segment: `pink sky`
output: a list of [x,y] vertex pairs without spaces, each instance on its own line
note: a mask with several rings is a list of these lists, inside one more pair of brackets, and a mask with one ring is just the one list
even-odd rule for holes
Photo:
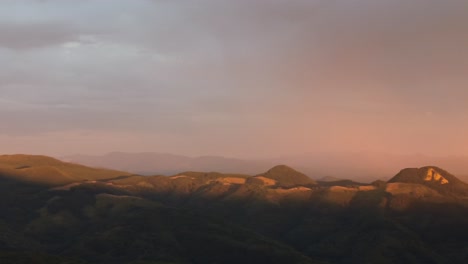
[[239,157],[267,157],[323,151],[338,152],[355,152],[422,153],[439,156],[468,154],[468,142],[468,2],[460,0],[308,1],[145,1],[62,1],[8,0],[0,2],[0,62],[0,109],[0,143],[3,153],[37,153],[51,155],[64,155],[77,153],[98,154],[114,151],[140,152],[145,151],[167,152],[191,155],[221,155]]

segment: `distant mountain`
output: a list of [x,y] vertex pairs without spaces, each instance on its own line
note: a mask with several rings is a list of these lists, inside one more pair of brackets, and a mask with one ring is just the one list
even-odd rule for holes
[[317,181],[317,183],[321,186],[341,186],[345,187],[362,186],[366,186],[370,184],[360,183],[355,181],[349,180],[338,180],[336,181]]
[[420,168],[408,168],[401,171],[394,177],[388,183],[404,183],[419,184],[427,186],[440,192],[444,194],[451,195],[468,195],[468,184],[463,182],[453,175],[446,171],[440,168],[433,166],[428,166]]
[[421,167],[427,164],[436,164],[449,170],[464,180],[468,181],[468,157],[433,157],[420,154],[414,155],[403,155],[380,153],[348,153],[318,152],[292,156],[288,156],[272,159],[264,159],[254,160],[228,158],[216,156],[192,157],[160,153],[131,153],[116,152],[100,156],[76,155],[59,158],[64,160],[95,167],[115,169],[145,175],[172,175],[184,171],[217,171],[223,173],[238,173],[254,175],[267,170],[277,164],[287,164],[301,171],[314,179],[319,179],[329,174],[340,179],[348,179],[358,182],[370,183],[376,180],[389,180],[398,171],[402,168],[415,167]]
[[109,179],[121,176],[130,175],[130,173],[120,171],[104,169],[97,169],[88,167],[81,165],[63,162],[50,157],[33,155],[0,155],[0,177],[4,177],[35,183],[39,183],[49,185],[57,185],[66,184],[83,181],[94,180]]
[[184,171],[216,171],[224,173],[233,173],[254,174],[267,169],[272,166],[272,163],[265,161],[252,161],[237,159],[214,156],[191,157],[162,153],[132,153],[114,152],[101,156],[79,155],[68,156],[61,158],[63,160],[95,167],[106,168],[127,171],[144,175],[172,175]]
[[270,179],[275,180],[279,186],[288,187],[300,185],[316,184],[316,182],[304,174],[293,169],[285,165],[279,165],[272,168],[266,172],[256,176],[260,177],[264,177]]
[[400,154],[361,152],[352,153],[354,152],[312,152],[300,155],[286,156],[271,160],[275,164],[284,163],[294,167],[313,177],[321,178],[325,175],[332,175],[339,178],[345,179],[349,179],[360,182],[371,182],[377,180],[389,180],[398,171],[402,168],[417,167],[422,167],[428,164],[432,164],[449,170],[464,180],[468,182],[468,156],[433,156],[422,154]]
[[324,182],[332,182],[341,180],[345,180],[343,179],[331,176],[324,176],[324,177],[317,179],[317,181]]
[[144,176],[102,169],[94,169],[42,156],[0,156],[0,263],[115,263],[119,264],[130,263],[278,263],[336,263],[340,264],[375,263],[467,263],[466,246],[468,242],[468,194],[462,191],[467,185],[439,167],[402,170],[388,182],[377,181],[372,184],[364,184],[346,180],[316,183],[303,173],[284,165],[276,166],[254,177],[244,174],[188,171],[169,176]]
[[369,185],[364,183],[363,183],[347,179],[341,179],[336,177],[330,176],[326,176],[317,180],[317,183],[321,186],[340,186],[347,187],[358,186],[362,186]]

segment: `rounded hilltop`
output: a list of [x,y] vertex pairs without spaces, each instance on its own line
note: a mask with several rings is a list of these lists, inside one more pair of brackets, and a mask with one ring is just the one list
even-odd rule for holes
[[77,164],[65,162],[59,160],[51,157],[38,155],[26,155],[19,154],[15,155],[0,155],[0,177],[26,182],[52,186],[62,185],[77,182],[106,179],[129,175],[130,173],[112,170],[92,168]]
[[284,165],[277,165],[266,172],[262,174],[257,175],[256,177],[264,177],[270,179],[275,180],[279,186],[286,187],[290,187],[300,185],[304,185],[317,184],[314,180],[310,178],[306,175],[288,166]]
[[403,183],[420,184],[425,185],[442,193],[447,194],[451,194],[455,195],[462,194],[468,194],[468,184],[463,182],[453,175],[446,171],[436,166],[427,166],[419,168],[408,168],[401,170],[398,174],[388,181],[390,183]]

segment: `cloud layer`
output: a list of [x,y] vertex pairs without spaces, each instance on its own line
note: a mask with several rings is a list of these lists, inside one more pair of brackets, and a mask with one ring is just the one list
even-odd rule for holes
[[192,155],[217,154],[236,156],[268,156],[315,151],[384,151],[400,153],[463,154],[468,150],[468,104],[467,73],[468,69],[468,3],[462,0],[302,1],[222,1],[208,0],[198,1],[102,0],[70,1],[7,0],[0,3],[0,140],[5,152],[29,152],[59,155],[77,153],[102,153],[110,151],[165,151]]

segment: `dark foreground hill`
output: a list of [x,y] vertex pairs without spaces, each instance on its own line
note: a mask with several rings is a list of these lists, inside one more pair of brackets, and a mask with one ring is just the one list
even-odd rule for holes
[[[317,184],[301,173],[285,166],[280,166],[257,176],[234,174],[187,172],[171,176],[141,176],[118,172],[94,169],[42,157],[22,157],[0,159],[0,168],[6,168],[0,174],[0,263],[409,263],[468,263],[468,215],[467,196],[462,192],[452,192],[439,186],[465,186],[456,177],[434,167],[411,170],[399,174],[388,183],[382,182],[371,185],[342,181],[335,183]],[[61,172],[53,175],[23,172],[26,167],[31,172],[37,167],[55,169]],[[430,168],[437,173],[430,173],[434,182],[425,181]],[[17,169],[22,173],[10,173]]]

